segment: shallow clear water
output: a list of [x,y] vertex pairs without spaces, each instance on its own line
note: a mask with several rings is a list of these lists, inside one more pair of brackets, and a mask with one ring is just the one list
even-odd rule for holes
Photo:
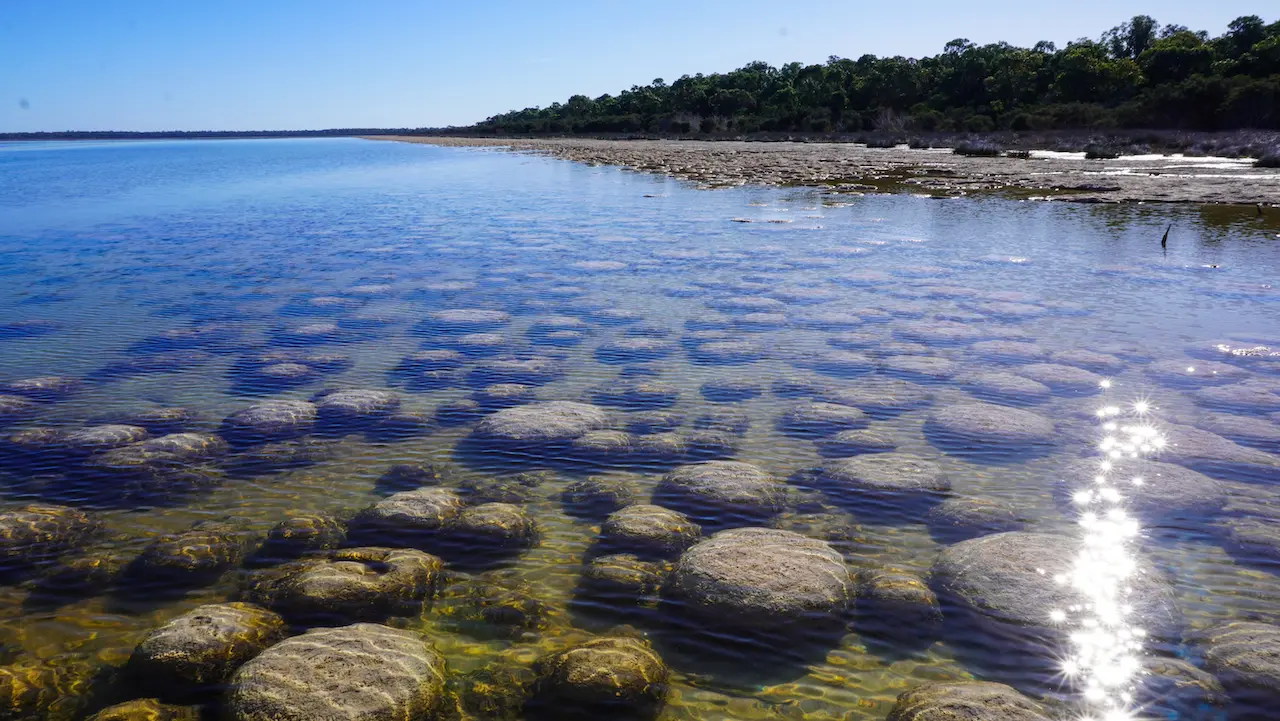
[[[1105,207],[1007,200],[825,195],[815,190],[743,189],[700,191],[661,178],[507,153],[343,139],[0,145],[0,383],[53,374],[83,380],[80,390],[12,422],[5,435],[37,427],[70,430],[168,406],[191,409],[194,430],[216,431],[224,416],[265,398],[309,398],[326,388],[394,389],[404,411],[425,414],[477,394],[475,369],[493,354],[551,358],[564,372],[531,391],[540,400],[594,401],[623,374],[671,384],[661,408],[682,415],[684,434],[702,414],[731,409],[750,425],[715,455],[753,463],[790,482],[786,510],[767,523],[834,540],[856,572],[888,565],[926,576],[946,541],[905,498],[859,503],[806,481],[802,471],[824,463],[814,436],[779,427],[779,418],[802,399],[780,395],[774,381],[797,376],[832,390],[865,387],[880,376],[911,379],[932,393],[931,405],[869,420],[904,452],[938,462],[951,482],[951,496],[1009,503],[1030,529],[1079,537],[1075,519],[1054,500],[1053,487],[1066,461],[1091,453],[1097,406],[1148,397],[1161,423],[1210,423],[1225,412],[1147,369],[1160,361],[1202,362],[1213,341],[1244,346],[1280,342],[1277,226],[1252,210],[1146,206]],[[1019,681],[1029,693],[1071,700],[1071,690],[1028,683],[999,658],[1000,643],[956,622],[919,643],[894,640],[895,618],[856,615],[845,632],[804,653],[773,641],[673,634],[669,607],[587,599],[575,591],[602,519],[571,514],[560,496],[566,485],[590,474],[626,480],[646,500],[664,473],[688,459],[502,453],[470,438],[480,414],[392,435],[369,429],[325,434],[322,460],[276,469],[245,465],[243,446],[209,465],[233,471],[188,493],[120,494],[61,453],[22,455],[7,441],[1,474],[7,508],[38,502],[78,506],[103,518],[110,532],[85,552],[128,560],[157,537],[208,520],[230,521],[251,548],[286,517],[324,512],[347,517],[386,495],[377,479],[395,463],[451,464],[453,486],[535,468],[552,471],[523,504],[540,526],[539,545],[486,571],[459,564],[459,582],[510,567],[546,611],[540,627],[502,633],[481,622],[459,621],[447,597],[400,625],[427,630],[457,677],[496,661],[521,663],[623,624],[649,636],[673,670],[664,718],[884,718],[899,693],[921,681],[978,678]],[[48,560],[33,568],[12,561],[0,593],[0,634],[6,662],[68,669],[66,695],[87,675],[121,665],[147,631],[187,609],[235,597],[245,580],[237,569],[173,595],[142,598],[102,586],[74,595],[38,583]],[[1226,618],[1280,619],[1280,587],[1265,562],[1224,551],[1221,517],[1266,513],[1255,491],[1278,478],[1275,468],[1215,471],[1232,499],[1250,499],[1247,509],[1144,528],[1141,552],[1169,574],[1191,639],[1194,630]],[[972,345],[991,338],[1035,342],[1043,352],[1086,350],[1113,355],[1112,390],[1055,388],[1051,397],[1000,399],[1057,422],[1051,445],[1030,454],[1005,454],[998,444],[952,444],[928,431],[925,420],[938,409],[976,400],[961,380],[972,372],[1023,368]],[[458,335],[421,324],[429,311],[473,308],[506,311],[483,350],[471,345],[460,375],[428,388],[394,371],[404,357],[423,348],[459,348]],[[278,349],[342,354],[347,360],[297,386],[270,382],[246,369],[251,356]],[[701,327],[758,344],[760,356],[731,365],[697,351]],[[227,332],[160,357],[159,333],[215,323]],[[528,328],[554,315],[583,320],[581,342],[550,343]],[[757,383],[763,392],[735,402],[716,402],[702,393],[704,382],[729,378]],[[672,343],[652,356],[620,357],[599,347],[626,338],[659,336]],[[1234,359],[1253,381],[1280,390],[1280,364]],[[821,362],[846,333],[869,364]],[[903,355],[953,361],[933,376],[907,372]],[[1199,647],[1187,641],[1160,648],[1199,664]],[[942,337],[938,319],[979,331],[961,339]],[[844,324],[812,317],[828,310],[857,316]],[[332,321],[337,327],[315,337],[297,329]],[[1231,409],[1276,426],[1263,408]],[[640,410],[610,405],[619,425]],[[1035,650],[1050,660],[1062,647]],[[1167,252],[1159,239],[1172,223]]]

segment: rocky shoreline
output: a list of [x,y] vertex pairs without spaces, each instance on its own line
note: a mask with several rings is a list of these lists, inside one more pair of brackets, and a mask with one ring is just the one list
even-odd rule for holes
[[755,185],[823,187],[840,194],[906,192],[937,197],[951,197],[987,193],[1010,193],[1023,198],[1081,202],[1167,202],[1209,204],[1280,205],[1280,171],[1254,168],[1249,160],[1168,156],[1129,156],[1111,160],[1085,160],[1082,154],[1031,151],[1031,158],[961,156],[946,149],[871,148],[850,143],[574,139],[570,138],[524,139],[405,136],[369,136],[374,139],[459,147],[494,147],[516,152],[530,152],[593,165],[611,165],[688,180],[704,187]]

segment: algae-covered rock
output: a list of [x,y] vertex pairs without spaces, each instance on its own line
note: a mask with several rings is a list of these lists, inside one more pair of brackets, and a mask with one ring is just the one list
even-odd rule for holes
[[606,411],[598,407],[581,403],[562,401],[552,401],[532,404],[501,410],[486,417],[475,429],[475,435],[479,438],[491,441],[523,445],[551,444],[568,442],[590,431],[605,428],[609,423],[609,417]]
[[317,719],[362,719],[370,721],[429,720],[441,718],[446,697],[444,660],[425,638],[415,632],[365,623],[342,627],[316,629],[276,644],[240,668],[233,677],[224,699],[225,715],[230,721],[313,721]]
[[1271,718],[1280,696],[1280,627],[1266,623],[1246,621],[1232,621],[1213,626],[1201,633],[1205,667],[1216,675],[1237,706],[1231,717],[1251,720]]
[[159,699],[149,698],[147,699],[137,699],[114,705],[103,709],[88,718],[88,721],[199,721],[199,709],[194,706],[182,706],[163,703]]
[[663,556],[681,553],[700,538],[701,528],[682,513],[654,505],[639,504],[626,507],[610,515],[603,525],[601,531],[601,542],[609,546],[642,554]]
[[1046,707],[1008,686],[996,683],[971,681],[949,683],[933,682],[914,687],[899,696],[886,721],[1027,721],[1050,721],[1054,717]]
[[644,640],[628,637],[607,637],[593,639],[577,646],[539,659],[535,664],[537,679],[531,705],[555,710],[558,716],[566,718],[599,718],[599,714],[623,715],[629,718],[655,718],[661,709],[666,697],[669,671],[659,655]]
[[655,504],[686,511],[696,518],[711,520],[717,523],[742,525],[774,515],[781,510],[785,502],[785,489],[780,481],[759,467],[746,463],[731,461],[710,461],[680,467],[663,477],[654,492],[653,499]]
[[[1054,577],[1070,573],[1075,554],[1070,551],[1080,543],[1070,537],[1045,533],[1009,532],[980,537],[946,547],[934,563],[932,576],[935,589],[970,611],[979,628],[990,634],[987,640],[1013,653],[1016,649],[1009,645],[1011,638],[1029,642],[1031,649],[1042,649],[1047,639],[1057,639],[1060,629],[1052,620],[1053,612],[1063,610],[1079,602],[1076,590],[1069,584],[1059,584]],[[1128,602],[1133,608],[1133,617],[1141,619],[1146,632],[1154,638],[1178,638],[1182,619],[1171,588],[1149,563],[1139,558],[1129,579],[1130,593]]]
[[393,494],[371,507],[360,512],[351,523],[351,534],[363,540],[395,542],[414,545],[452,525],[463,510],[463,500],[454,489],[439,487],[426,487],[411,491],[405,491]]
[[224,682],[241,665],[284,637],[286,633],[284,620],[276,614],[254,605],[242,603],[224,603],[199,606],[150,632],[134,650],[127,667],[137,682],[149,692],[168,698],[179,698]]
[[435,589],[444,563],[437,557],[412,549],[373,547],[360,547],[335,550],[280,566],[251,579],[246,594],[249,599],[268,607],[295,621],[324,621],[381,620],[391,615],[402,615],[418,609]]
[[930,531],[936,538],[948,542],[953,542],[990,534],[1021,530],[1027,524],[1012,504],[971,496],[953,496],[930,508],[927,519]]
[[820,625],[837,620],[849,605],[855,595],[855,584],[841,554],[825,542],[788,531],[764,528],[740,528],[722,531],[690,548],[681,556],[669,586],[670,593],[682,601],[685,611],[708,623],[767,630],[791,623]]
[[69,507],[53,505],[31,504],[0,513],[0,570],[5,571],[31,567],[58,557],[80,546],[103,530],[100,522],[81,511]]
[[589,518],[603,518],[622,508],[634,504],[638,494],[632,484],[623,481],[594,476],[569,484],[561,494],[561,499],[566,511],[572,515]]
[[1024,451],[1047,450],[1056,440],[1054,423],[1050,419],[1026,410],[982,403],[951,405],[934,411],[927,420],[925,429],[931,441],[945,449],[970,449],[981,452],[994,452],[1014,450]]
[[779,419],[777,427],[786,432],[807,437],[820,437],[829,436],[841,431],[866,427],[869,421],[867,414],[855,407],[833,403],[821,402],[803,402],[785,412]]
[[290,438],[311,432],[317,419],[316,405],[305,401],[291,400],[270,400],[254,404],[230,415],[224,421],[221,434],[234,442],[260,442]]
[[537,527],[532,518],[520,507],[509,503],[498,503],[490,502],[464,509],[447,530],[449,541],[470,551],[513,549],[524,549],[536,545],[538,534]]
[[942,611],[936,595],[923,578],[906,570],[893,568],[880,568],[865,571],[858,575],[858,610],[865,622],[861,626],[865,632],[880,633],[891,637],[906,638],[928,637],[937,631],[942,621]]
[[623,601],[630,603],[649,600],[659,593],[673,570],[671,563],[664,561],[646,560],[632,553],[596,555],[584,565],[580,584],[581,590],[584,594],[607,601]]
[[177,586],[199,585],[212,582],[217,576],[241,562],[245,551],[245,541],[240,531],[226,523],[210,521],[197,523],[185,531],[160,537],[147,546],[131,564],[126,577],[140,581],[160,583]]
[[346,524],[334,517],[326,514],[307,514],[289,517],[281,521],[271,528],[257,555],[264,558],[275,559],[287,559],[296,558],[310,552],[335,549],[346,541]]

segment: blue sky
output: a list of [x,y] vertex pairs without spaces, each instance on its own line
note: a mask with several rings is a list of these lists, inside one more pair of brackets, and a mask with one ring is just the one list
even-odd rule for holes
[[431,2],[424,0],[219,0],[50,0],[0,0],[0,131],[74,130],[275,129],[346,127],[414,127],[469,123],[500,111],[557,101],[579,92],[592,96],[683,74],[729,70],[754,60],[818,62],[832,56],[936,54],[947,40],[963,36],[980,43],[1004,40],[1026,46],[1042,39],[1059,43],[1099,33],[1137,13],[1219,34],[1231,19],[1248,13],[1271,18],[1261,2],[1078,0],[1069,3],[996,1],[899,3],[810,0],[704,0]]

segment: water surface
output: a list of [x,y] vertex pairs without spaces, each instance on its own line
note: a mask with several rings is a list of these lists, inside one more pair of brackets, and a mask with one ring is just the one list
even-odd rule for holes
[[[775,391],[776,380],[795,377],[836,390],[904,376],[930,389],[932,405],[869,421],[906,452],[942,464],[956,497],[988,499],[1014,507],[1029,529],[1080,536],[1074,515],[1054,501],[1053,483],[1066,462],[1091,453],[1097,406],[1149,398],[1161,422],[1200,423],[1223,412],[1146,372],[1152,361],[1198,361],[1214,341],[1243,346],[1280,341],[1274,283],[1280,264],[1276,222],[1234,209],[1145,206],[1103,207],[989,198],[934,200],[900,195],[838,196],[802,189],[695,190],[663,178],[502,152],[326,139],[302,140],[0,144],[0,383],[51,374],[84,380],[83,389],[4,430],[73,429],[157,408],[184,407],[196,414],[195,430],[215,430],[226,415],[265,398],[308,398],[327,388],[393,388],[406,411],[425,415],[477,393],[464,374],[490,354],[468,344],[462,382],[427,388],[393,372],[403,357],[424,348],[460,348],[456,335],[422,327],[427,313],[444,309],[501,309],[513,317],[495,329],[494,353],[552,358],[565,373],[531,391],[540,400],[599,400],[598,389],[628,376],[670,384],[674,398],[661,409],[684,416],[683,431],[708,412],[735,411],[748,428],[719,454],[791,479],[787,508],[772,525],[833,539],[857,571],[887,566],[926,576],[943,543],[921,517],[891,504],[861,508],[804,483],[802,472],[826,461],[812,437],[779,428],[779,418],[799,401]],[[546,608],[541,627],[504,634],[433,608],[398,624],[427,630],[457,676],[497,661],[519,663],[620,626],[649,635],[674,670],[665,718],[883,719],[898,694],[921,681],[1000,677],[999,659],[973,657],[992,643],[962,629],[907,645],[885,637],[895,619],[858,617],[830,646],[796,660],[781,648],[674,644],[662,606],[619,608],[577,597],[575,590],[601,521],[569,514],[560,492],[590,474],[626,480],[644,500],[676,460],[607,457],[515,459],[467,443],[479,415],[410,433],[333,433],[319,462],[267,472],[233,473],[182,497],[129,500],[71,487],[68,466],[25,462],[6,446],[5,506],[50,502],[77,506],[103,517],[111,533],[87,552],[131,558],[157,537],[208,520],[231,521],[251,544],[290,515],[326,513],[347,517],[384,497],[377,479],[394,463],[449,464],[455,486],[531,469],[552,472],[524,505],[540,526],[540,543],[503,563]],[[141,600],[120,593],[49,595],[38,583],[43,568],[28,569],[0,588],[0,633],[7,662],[93,670],[119,666],[149,629],[197,605],[234,598],[244,579],[238,570],[170,598]],[[979,371],[1019,372],[1021,364],[973,349],[974,341],[999,338],[1036,343],[1046,353],[1084,349],[1114,356],[1110,389],[1055,389],[1051,397],[1000,399],[1058,422],[1052,447],[1026,456],[941,446],[923,430],[931,411],[976,399],[957,378]],[[1212,518],[1146,530],[1141,551],[1169,574],[1189,629],[1236,617],[1280,618],[1280,596],[1271,569],[1230,556]],[[246,358],[281,348],[343,355],[335,369],[294,387],[245,378]],[[234,332],[166,365],[153,362],[160,333],[217,323]],[[759,344],[761,358],[730,365],[698,354],[698,330],[708,328]],[[599,347],[639,336],[671,339],[670,351],[622,362]],[[582,319],[582,342],[551,343],[525,331],[552,316]],[[872,366],[849,370],[819,360],[853,331]],[[705,397],[703,383],[726,379],[754,382],[763,391],[733,403]],[[955,366],[938,376],[905,373],[895,358],[946,358]],[[927,329],[938,321],[987,330],[958,342]],[[1268,478],[1229,473],[1222,481],[1233,495],[1246,494]],[[1254,378],[1277,386],[1276,369],[1242,364]],[[763,316],[746,315],[742,298],[766,299]],[[1194,644],[1161,648],[1199,664]],[[337,326],[318,338],[298,330],[320,322]],[[814,314],[838,311],[857,317],[842,324]],[[620,419],[642,411],[614,405]],[[1272,423],[1262,411],[1236,411]],[[1167,251],[1158,241],[1172,223]],[[463,581],[483,570],[461,567]]]

